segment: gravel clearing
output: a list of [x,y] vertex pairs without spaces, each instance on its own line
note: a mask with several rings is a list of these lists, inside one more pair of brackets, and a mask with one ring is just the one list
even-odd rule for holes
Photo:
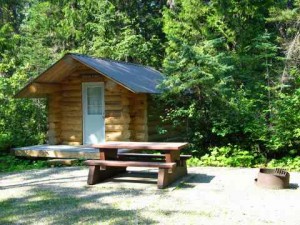
[[0,173],[0,224],[112,224],[198,224],[226,224],[230,225],[241,224],[245,225],[268,224],[282,225],[280,224],[300,225],[300,173],[291,173],[291,188],[284,190],[270,190],[257,187],[254,183],[254,179],[258,173],[258,169],[240,168],[227,168],[199,167],[189,168],[189,175],[169,188],[162,190],[156,188],[156,170],[128,168],[131,172],[102,183],[92,186],[86,184],[88,169],[84,167],[64,167],[29,171],[16,173]]

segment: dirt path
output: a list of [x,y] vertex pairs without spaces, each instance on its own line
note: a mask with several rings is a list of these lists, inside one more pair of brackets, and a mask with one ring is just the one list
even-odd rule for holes
[[216,168],[208,167],[190,168],[188,177],[180,182],[165,190],[156,190],[156,175],[154,170],[136,170],[131,173],[113,179],[107,182],[93,186],[86,186],[87,168],[74,167],[72,168],[58,168],[30,171],[19,173],[0,174],[0,224],[144,224],[225,224],[232,225],[236,224],[251,225],[255,224],[300,225],[300,173],[291,173],[291,189],[285,190],[269,190],[256,187],[253,181],[259,169]]

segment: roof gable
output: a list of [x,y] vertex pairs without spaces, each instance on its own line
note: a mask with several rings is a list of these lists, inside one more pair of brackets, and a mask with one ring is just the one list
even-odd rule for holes
[[164,80],[164,75],[158,71],[149,67],[136,64],[112,60],[109,59],[97,58],[79,54],[72,53],[68,53],[58,61],[49,68],[34,79],[29,82],[25,87],[16,94],[16,97],[45,97],[38,92],[32,95],[27,95],[26,92],[36,83],[43,83],[49,85],[58,85],[60,81],[67,77],[74,68],[72,61],[76,61],[92,69],[110,79],[114,81],[122,86],[135,93],[149,93],[151,94],[160,93],[160,90],[156,87]]

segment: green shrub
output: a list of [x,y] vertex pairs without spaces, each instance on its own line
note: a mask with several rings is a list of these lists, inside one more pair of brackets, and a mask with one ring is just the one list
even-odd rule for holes
[[48,165],[45,160],[35,160],[30,159],[18,158],[14,156],[10,155],[2,155],[4,154],[0,155],[0,172],[9,172],[26,170],[31,169],[36,169],[48,167]]
[[288,156],[290,157],[284,157],[280,159],[272,159],[267,165],[267,167],[272,168],[282,168],[286,169],[290,171],[300,171],[300,156],[292,157]]
[[0,152],[9,152],[10,148],[12,145],[12,138],[10,134],[1,134],[0,132]]
[[207,166],[228,167],[230,166],[235,167],[253,167],[257,165],[262,164],[266,161],[266,159],[257,153],[255,153],[245,150],[241,149],[237,146],[227,145],[229,146],[219,147],[214,147],[209,149],[210,153],[203,156],[199,159],[195,158],[193,158],[188,161],[188,165],[191,166]]
[[9,152],[10,147],[12,146],[12,139],[11,135],[6,133],[2,134],[0,132],[0,152]]

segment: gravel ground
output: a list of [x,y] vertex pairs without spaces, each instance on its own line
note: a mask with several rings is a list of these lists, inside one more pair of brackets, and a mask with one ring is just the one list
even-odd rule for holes
[[164,190],[156,189],[156,170],[142,169],[135,170],[130,168],[131,172],[97,185],[91,186],[86,185],[86,181],[88,169],[83,167],[64,167],[29,171],[18,173],[0,173],[0,224],[135,224],[226,224],[230,225],[241,224],[245,225],[268,224],[282,225],[280,224],[300,225],[300,173],[291,173],[291,188],[284,190],[271,190],[258,187],[253,183],[259,169],[199,167],[189,168],[189,175],[179,182]]

